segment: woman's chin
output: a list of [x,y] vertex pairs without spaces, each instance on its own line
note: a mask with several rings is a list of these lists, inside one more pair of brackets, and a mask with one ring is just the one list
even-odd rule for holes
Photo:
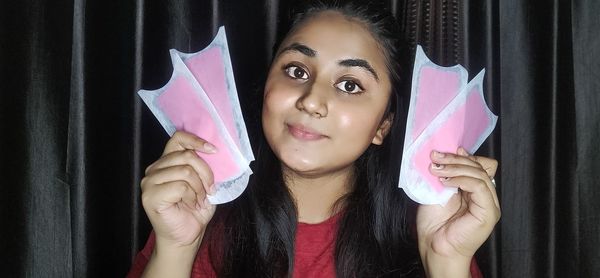
[[318,173],[321,167],[314,161],[304,158],[292,157],[282,158],[281,160],[284,170],[290,174],[310,175]]
[[277,155],[282,164],[283,169],[286,174],[291,175],[297,175],[310,177],[311,176],[318,176],[320,173],[327,172],[327,163],[323,159],[323,155],[320,156],[316,154],[311,154],[305,151],[301,152],[297,151],[281,152]]

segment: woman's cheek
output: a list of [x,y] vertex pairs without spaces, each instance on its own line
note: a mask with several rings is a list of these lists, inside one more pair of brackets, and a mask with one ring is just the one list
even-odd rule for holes
[[373,111],[368,111],[371,113],[365,112],[367,111],[362,111],[358,108],[347,107],[343,113],[339,114],[339,126],[345,130],[348,130],[352,132],[356,132],[360,130],[362,131],[366,129],[372,129],[370,128],[373,124]]
[[339,122],[340,123],[339,125],[343,130],[347,130],[352,129],[353,124],[353,120],[351,116],[347,113],[340,115]]
[[298,98],[301,93],[301,88],[298,86],[290,86],[285,84],[285,82],[280,82],[273,84],[266,88],[263,102],[264,106],[270,110],[279,110],[283,108],[289,108],[290,106],[294,106]]

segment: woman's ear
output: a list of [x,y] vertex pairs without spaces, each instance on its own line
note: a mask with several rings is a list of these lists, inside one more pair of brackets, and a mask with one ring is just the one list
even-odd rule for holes
[[382,144],[385,137],[386,137],[390,130],[394,115],[392,114],[391,114],[383,120],[378,128],[372,141],[372,143],[376,145],[380,145]]

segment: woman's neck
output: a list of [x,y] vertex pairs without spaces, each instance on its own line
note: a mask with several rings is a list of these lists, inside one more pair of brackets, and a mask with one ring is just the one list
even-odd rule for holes
[[324,221],[336,213],[338,210],[337,202],[350,191],[353,183],[354,166],[350,166],[327,174],[319,175],[303,176],[284,167],[284,177],[287,186],[295,200],[298,212],[298,218],[299,222],[308,223],[319,223]]

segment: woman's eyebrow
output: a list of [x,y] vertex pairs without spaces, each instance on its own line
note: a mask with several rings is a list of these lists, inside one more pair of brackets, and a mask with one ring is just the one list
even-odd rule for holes
[[317,52],[309,47],[305,45],[298,43],[293,43],[288,46],[282,49],[279,54],[290,51],[296,51],[301,53],[309,57],[315,57],[317,54]]
[[377,73],[374,69],[366,60],[360,59],[345,59],[340,61],[337,63],[341,66],[348,67],[358,67],[362,68],[367,71],[374,77],[376,81],[380,81],[379,80]]

